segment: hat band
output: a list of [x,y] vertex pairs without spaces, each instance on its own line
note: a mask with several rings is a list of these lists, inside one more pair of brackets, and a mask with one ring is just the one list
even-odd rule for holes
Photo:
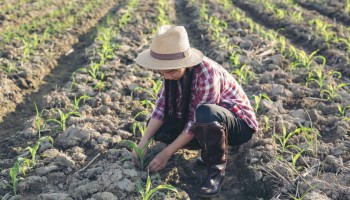
[[189,54],[189,49],[191,48],[188,49],[183,52],[176,53],[170,54],[160,54],[155,52],[151,50],[150,49],[150,53],[151,57],[152,57],[159,60],[176,60],[184,58],[188,56]]

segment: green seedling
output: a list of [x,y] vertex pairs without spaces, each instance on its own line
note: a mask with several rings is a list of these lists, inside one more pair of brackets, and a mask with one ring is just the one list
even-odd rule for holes
[[278,140],[281,146],[281,152],[284,153],[287,149],[288,148],[293,147],[293,144],[292,146],[287,144],[290,139],[297,133],[298,133],[297,131],[293,131],[289,133],[287,133],[286,128],[283,123],[283,120],[282,122],[282,134],[281,136],[277,134],[273,134],[273,138]]
[[162,87],[162,83],[161,79],[159,79],[155,81],[151,79],[147,79],[152,82],[152,88],[150,89],[143,88],[141,87],[137,87],[132,91],[131,96],[133,96],[133,93],[136,91],[140,91],[145,92],[150,95],[150,99],[140,100],[142,101],[140,101],[142,105],[146,106],[146,108],[150,108],[148,107],[154,108],[154,103],[156,99],[157,95],[161,89]]
[[292,22],[299,24],[300,23],[304,21],[304,18],[302,16],[302,11],[295,11],[290,15],[291,17]]
[[53,146],[53,140],[51,136],[47,136],[43,137],[39,138],[39,139],[33,147],[27,147],[26,150],[30,150],[29,151],[31,155],[30,166],[28,167],[34,167],[36,164],[36,158],[37,152],[42,141],[46,140],[46,139],[50,141]]
[[254,74],[251,70],[250,67],[244,64],[238,69],[236,69],[231,72],[232,74],[236,74],[238,77],[239,82],[242,84],[247,84],[249,81],[254,79],[255,78]]
[[17,176],[19,172],[20,166],[20,162],[17,160],[13,167],[10,170],[10,174],[12,185],[13,192],[16,196],[17,194],[17,188],[18,180]]
[[36,111],[35,125],[38,132],[39,138],[41,138],[41,132],[42,124],[46,125],[45,124],[45,123],[42,117],[43,113],[44,110],[42,110],[39,114],[38,108],[36,104],[36,102],[34,102],[35,107]]
[[348,109],[349,110],[350,110],[350,106],[346,106],[342,107],[341,105],[338,105],[338,108],[340,116],[345,116]]
[[[146,129],[146,125],[141,123],[142,122],[135,122],[132,127],[133,132],[136,136],[136,131],[138,130],[142,136],[145,134]],[[144,114],[149,115],[149,111],[145,110],[143,111],[142,111],[136,114],[134,118],[135,121],[136,119],[139,115]]]
[[135,161],[140,168],[141,170],[145,170],[146,163],[149,159],[150,157],[146,155],[146,152],[150,143],[154,140],[153,139],[149,139],[146,144],[140,149],[138,147],[134,142],[127,140],[123,140],[122,142],[127,144],[130,148],[132,148],[135,153],[136,153],[137,157],[134,158]]
[[137,185],[138,191],[141,195],[143,200],[148,200],[152,199],[155,194],[160,190],[169,190],[178,193],[178,191],[174,186],[170,185],[159,185],[156,187],[152,189],[150,188],[152,187],[151,183],[151,179],[149,175],[148,174],[146,185],[145,183],[145,187],[142,187],[141,184],[139,184]]
[[299,170],[301,169],[297,169],[296,165],[297,161],[301,156],[301,155],[304,151],[305,150],[301,150],[299,151],[295,154],[293,154],[291,155],[292,159],[292,165],[293,169]]
[[268,132],[268,131],[271,127],[269,121],[269,117],[264,115],[264,120],[265,124],[264,128],[264,132]]
[[75,115],[81,117],[83,116],[78,112],[76,111],[71,111],[67,113],[64,113],[61,109],[57,108],[55,109],[58,111],[60,118],[60,120],[54,119],[49,119],[45,122],[54,122],[60,125],[61,126],[61,130],[64,131],[66,130],[66,122],[67,120],[70,116]]
[[339,90],[347,85],[346,83],[342,83],[338,85],[336,85],[328,84],[326,89],[321,90],[320,95],[322,99],[326,93],[327,99],[327,100],[332,101],[337,97],[342,98],[340,94],[338,92]]
[[90,99],[91,98],[87,95],[85,94],[83,95],[78,98],[75,96],[74,95],[74,100],[73,109],[75,110],[79,110],[80,106],[80,102],[83,101],[84,104],[85,102],[85,101]]
[[303,136],[308,145],[307,149],[303,149],[305,150],[309,150],[315,155],[317,151],[318,137],[320,137],[318,130],[311,127],[305,127],[300,124],[299,123],[299,128],[298,128],[293,132],[295,132]]
[[263,99],[267,99],[267,100],[271,101],[271,100],[267,94],[263,93],[258,95],[253,95],[255,102],[254,111],[257,112],[258,112],[261,100]]
[[307,87],[310,82],[314,82],[320,87],[318,88],[322,89],[325,81],[327,77],[334,75],[338,75],[337,76],[339,79],[341,77],[341,73],[337,71],[330,71],[325,74],[323,72],[323,68],[321,66],[317,66],[316,68],[309,72],[308,76],[306,80],[306,85]]

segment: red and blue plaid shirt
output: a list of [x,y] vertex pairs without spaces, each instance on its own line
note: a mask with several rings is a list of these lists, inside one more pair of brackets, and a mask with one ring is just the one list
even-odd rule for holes
[[[251,106],[250,102],[242,88],[230,73],[216,62],[204,56],[203,62],[197,67],[193,68],[193,79],[191,89],[191,101],[190,101],[188,121],[183,131],[188,132],[195,122],[195,110],[202,104],[215,104],[226,108],[230,110],[247,123],[248,126],[255,130],[259,129],[255,113]],[[151,117],[160,120],[164,121],[164,108],[165,102],[164,79],[163,82],[163,86],[157,97],[155,107],[152,113]],[[178,87],[177,110],[180,110],[181,106],[182,88],[179,82]],[[181,115],[181,111],[176,114],[179,118]]]

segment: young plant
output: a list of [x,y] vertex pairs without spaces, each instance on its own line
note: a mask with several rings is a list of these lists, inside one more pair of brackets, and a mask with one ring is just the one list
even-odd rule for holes
[[255,78],[254,74],[251,70],[249,66],[247,68],[247,65],[243,64],[245,65],[243,65],[238,69],[236,69],[231,72],[232,74],[236,74],[238,77],[239,82],[242,84],[247,84],[248,82],[249,81],[254,79]]
[[320,95],[323,99],[325,93],[327,96],[327,100],[332,101],[337,97],[342,98],[340,94],[338,92],[339,90],[347,85],[346,83],[341,83],[341,84],[333,86],[332,84],[328,84],[326,89],[321,90]]
[[341,105],[338,105],[338,108],[340,116],[345,116],[348,109],[349,110],[350,110],[350,106],[346,106],[342,107]]
[[297,133],[298,133],[297,131],[293,131],[289,133],[287,133],[286,128],[283,123],[283,120],[282,123],[282,134],[281,136],[277,134],[275,134],[274,133],[273,138],[278,140],[281,146],[281,152],[284,153],[287,149],[288,148],[293,146],[295,145],[289,145],[287,144],[288,142],[292,137],[293,136]]
[[55,119],[51,119],[53,118],[47,120],[47,122],[54,122],[60,125],[61,126],[61,130],[64,131],[66,130],[66,122],[67,120],[70,116],[75,115],[81,117],[83,116],[78,112],[76,111],[71,111],[67,113],[64,113],[61,109],[57,108],[55,109],[58,111],[60,118],[60,120]]
[[36,102],[34,102],[35,107],[36,111],[35,125],[38,132],[39,138],[41,138],[41,130],[43,122],[45,125],[43,118],[42,119],[43,109],[39,114],[38,108],[36,104]]
[[253,95],[255,102],[254,111],[257,112],[258,112],[261,100],[263,99],[267,99],[267,100],[271,101],[271,100],[267,94],[263,93],[258,95]]
[[74,95],[74,100],[73,109],[75,110],[79,110],[80,101],[83,101],[84,104],[86,100],[90,99],[91,98],[87,95],[85,94],[83,95],[78,98],[75,96]]
[[153,139],[149,139],[146,144],[140,149],[138,147],[134,142],[127,140],[123,140],[122,142],[127,144],[130,148],[132,148],[134,152],[135,152],[137,156],[134,159],[137,164],[140,168],[141,170],[145,170],[146,163],[149,159],[150,157],[146,155],[146,152],[150,143],[154,140]]
[[137,87],[132,91],[131,96],[133,96],[133,93],[136,91],[140,91],[145,92],[150,95],[150,99],[145,99],[140,101],[142,105],[146,107],[147,108],[151,107],[153,110],[154,106],[154,103],[156,99],[157,95],[162,87],[162,83],[161,79],[159,79],[155,81],[151,79],[147,79],[152,82],[152,88],[150,89],[143,88],[141,87]]
[[13,167],[10,170],[10,174],[12,185],[13,192],[16,196],[17,194],[17,188],[18,180],[17,176],[19,172],[20,166],[20,162],[21,161],[17,160]]
[[178,193],[177,189],[173,186],[168,184],[169,185],[159,185],[156,187],[152,189],[151,180],[150,176],[148,174],[146,185],[145,183],[145,187],[142,187],[141,184],[139,184],[137,185],[138,191],[141,195],[142,196],[142,200],[150,200],[155,195],[157,191],[162,190],[169,190]]
[[[29,151],[31,155],[30,166],[27,167],[34,167],[36,164],[36,158],[37,152],[42,141],[46,140],[46,139],[50,141],[53,146],[53,140],[51,136],[46,136],[44,137],[39,138],[39,139],[33,147],[27,147],[26,150],[30,150]],[[28,162],[27,164],[29,164]]]
[[315,82],[319,87],[321,90],[323,87],[323,85],[327,77],[334,75],[337,75],[339,79],[341,77],[341,73],[337,71],[330,71],[325,74],[323,72],[323,68],[321,66],[317,66],[316,68],[309,72],[308,77],[306,80],[306,85],[307,87],[310,82]]

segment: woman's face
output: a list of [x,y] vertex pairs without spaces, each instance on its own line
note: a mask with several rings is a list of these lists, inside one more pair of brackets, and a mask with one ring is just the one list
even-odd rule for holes
[[165,79],[172,80],[178,80],[183,76],[185,72],[185,68],[180,68],[180,69],[164,70],[159,70],[159,72]]

